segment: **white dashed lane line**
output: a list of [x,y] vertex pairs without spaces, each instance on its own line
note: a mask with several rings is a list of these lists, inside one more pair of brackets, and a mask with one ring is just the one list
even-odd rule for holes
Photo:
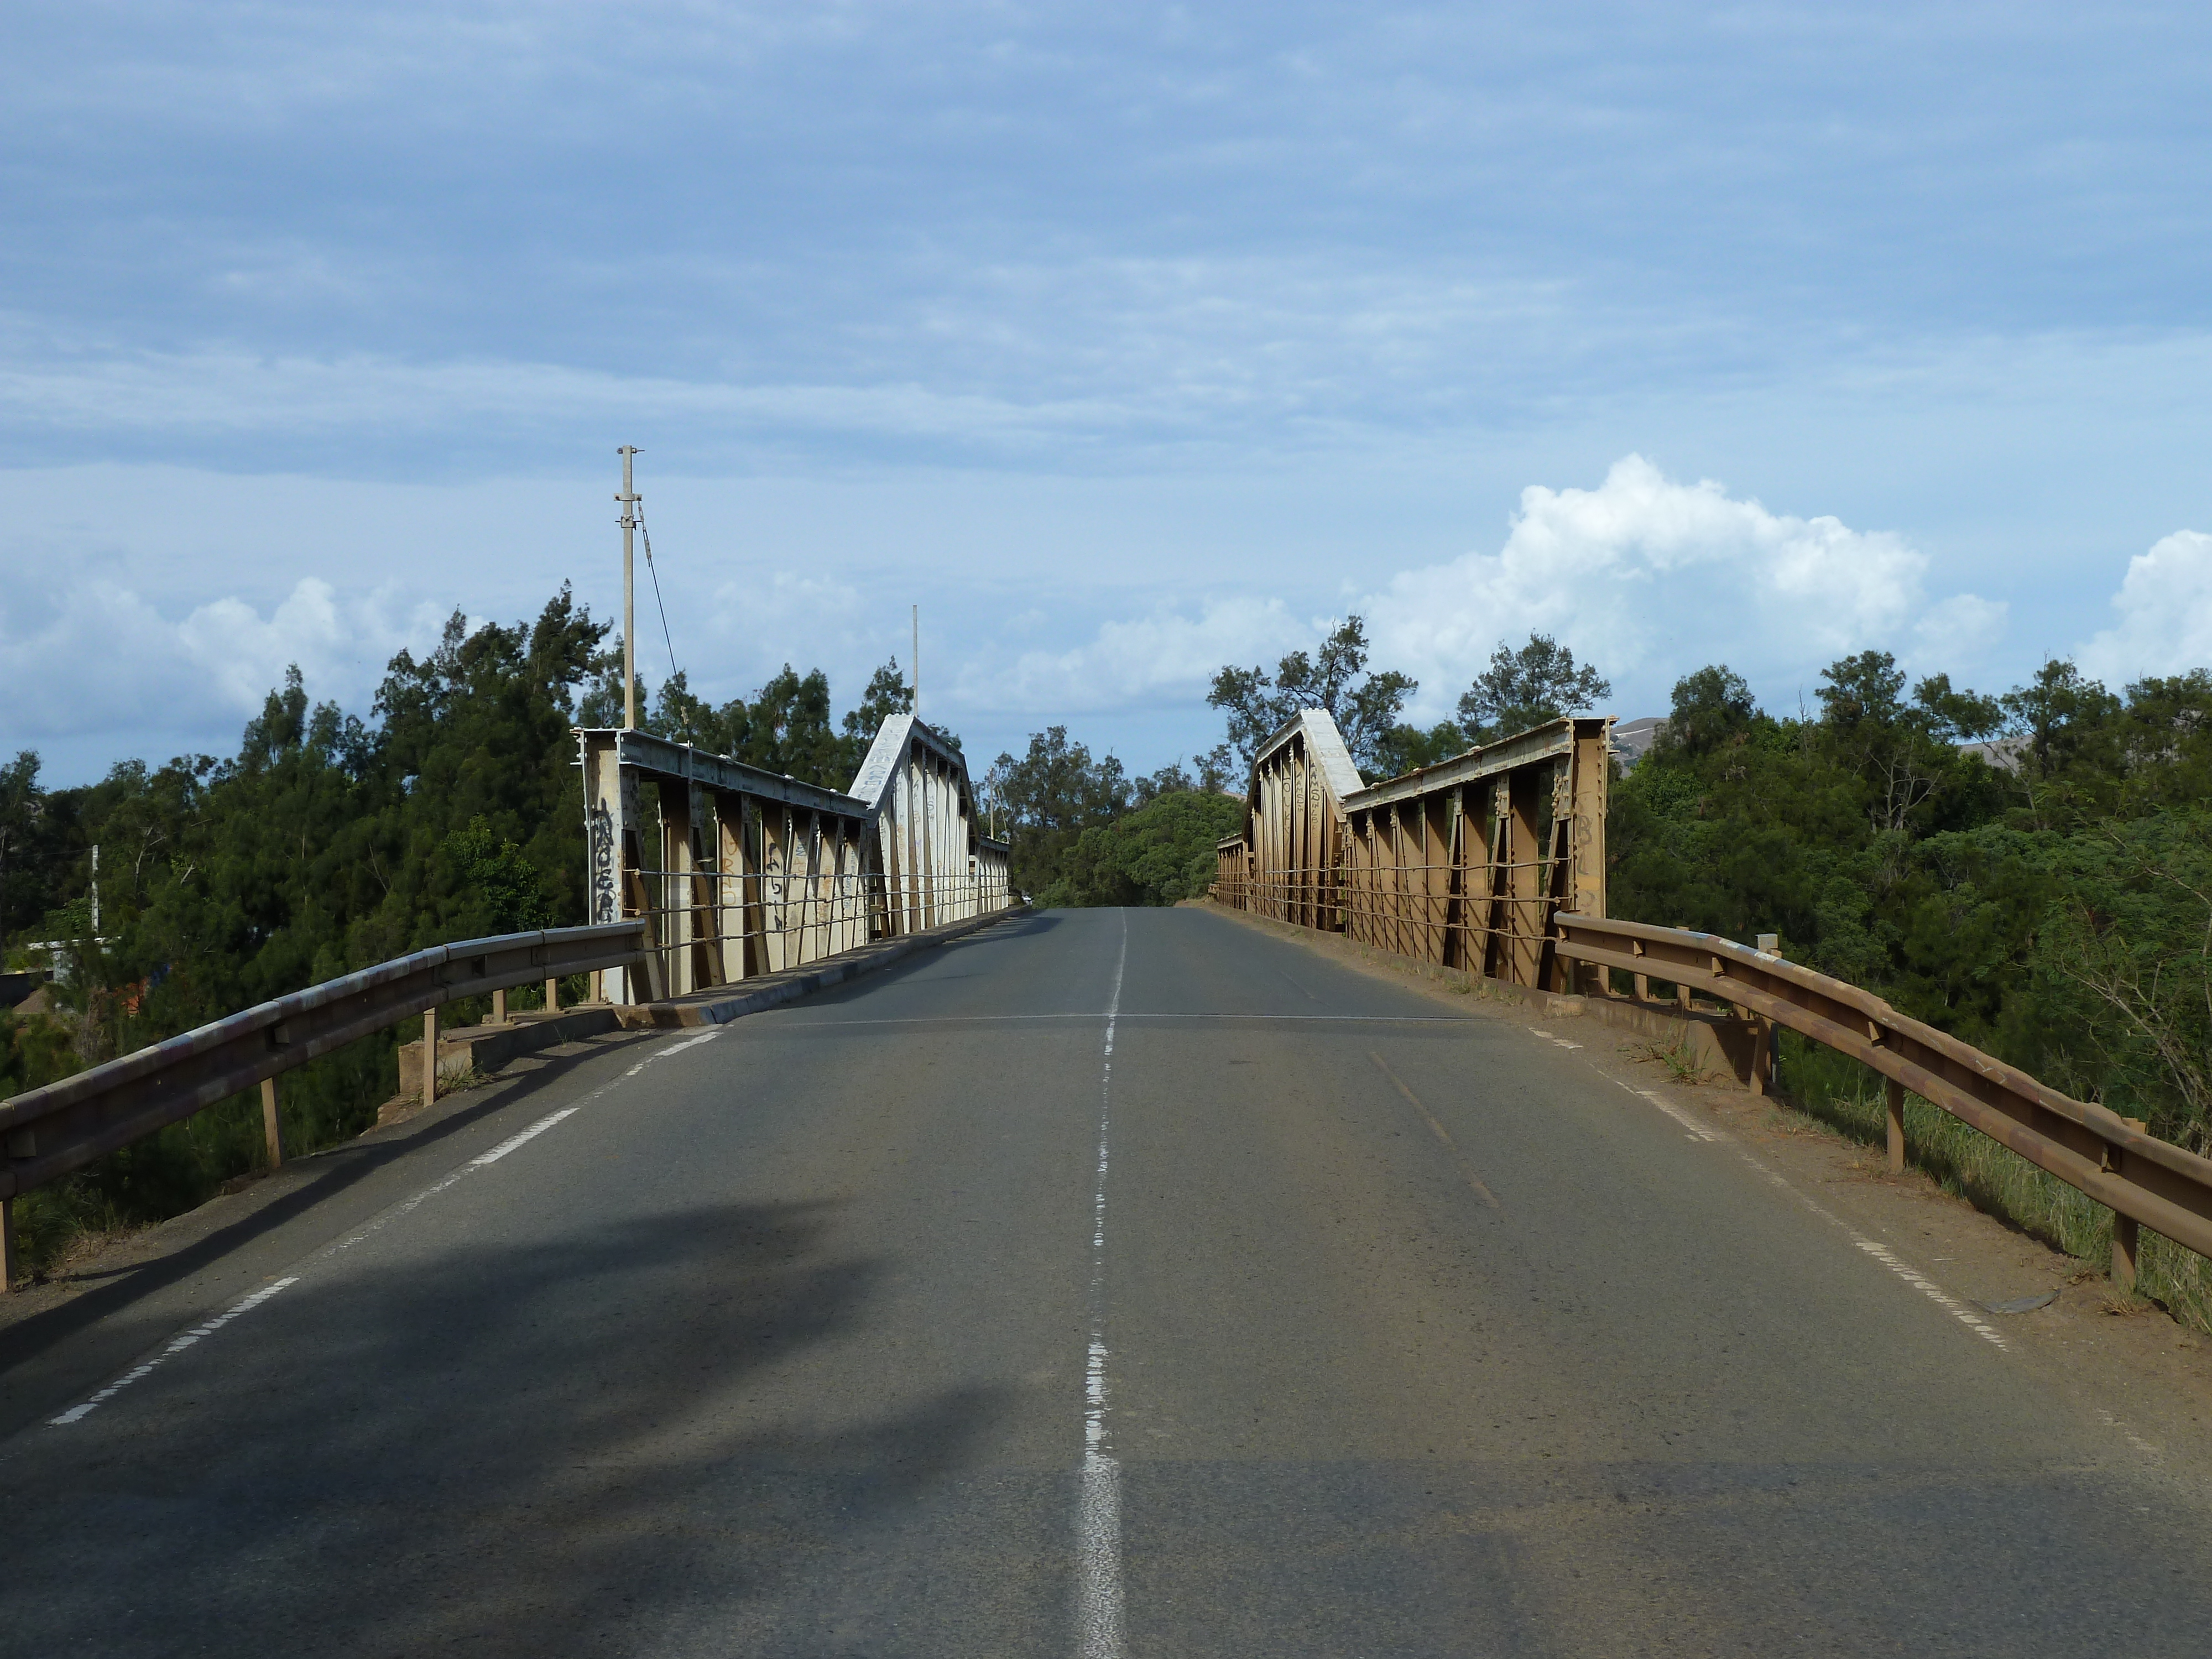
[[[1691,1114],[1650,1090],[1641,1089],[1606,1072],[1587,1057],[1584,1062],[1628,1092],[1654,1106],[1685,1127],[1690,1137],[1703,1142],[1730,1145],[1741,1158],[1764,1178],[1790,1194],[1816,1215],[1844,1232],[1859,1250],[1874,1259],[1995,1347],[2008,1352],[2012,1349],[2008,1339],[1974,1310],[1972,1305],[1948,1291],[1886,1245],[1862,1233],[1821,1205],[1726,1133],[1705,1124]],[[1529,1028],[1534,1035],[1562,1048],[1580,1048],[1547,1031]]]
[[[358,1231],[317,1252],[316,1260],[325,1261],[362,1243],[453,1186],[473,1171],[491,1165],[583,1109],[623,1082],[640,1075],[651,1063],[714,1039],[721,1034],[715,1029],[655,1050],[574,1105],[550,1113],[386,1210]],[[76,1423],[176,1355],[204,1340],[298,1281],[302,1275],[295,1273],[274,1281],[256,1291],[222,1314],[181,1333],[82,1402],[47,1420],[50,1426],[66,1426]]]
[[226,1312],[176,1336],[163,1347],[82,1402],[49,1420],[50,1425],[63,1426],[77,1422],[110,1399],[153,1371],[174,1355],[195,1345],[298,1281],[295,1276],[276,1280],[246,1297]]

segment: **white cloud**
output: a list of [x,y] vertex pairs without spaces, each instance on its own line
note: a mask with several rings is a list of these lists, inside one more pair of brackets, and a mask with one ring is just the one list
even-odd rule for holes
[[229,750],[239,729],[294,662],[301,665],[310,696],[362,710],[391,655],[404,647],[425,650],[436,640],[443,613],[425,601],[400,615],[385,593],[343,595],[319,579],[305,579],[265,615],[234,595],[203,604],[179,620],[167,617],[129,584],[98,569],[77,568],[35,582],[19,569],[8,608],[0,613],[0,671],[11,688],[9,737],[13,744],[35,747],[96,733],[121,738],[116,748],[158,760],[167,749],[187,743]]
[[1416,717],[1443,715],[1499,641],[1516,641],[1532,630],[1551,633],[1620,684],[1669,676],[1722,659],[1758,682],[1792,674],[1807,679],[1838,655],[1871,647],[1897,648],[1915,627],[1929,652],[1988,643],[2002,629],[2005,606],[1966,593],[1929,605],[1923,593],[1927,557],[1892,532],[1856,531],[1831,515],[1808,519],[1772,513],[1754,499],[1733,498],[1719,483],[1677,483],[1638,454],[1617,461],[1597,489],[1528,488],[1503,549],[1400,574],[1357,606],[1370,618],[1377,660],[1403,666],[1423,682]]
[[2076,659],[2084,672],[2115,687],[2147,675],[2173,674],[2212,665],[2212,534],[2182,529],[2161,538],[2146,552],[2132,557],[2120,588],[2110,601],[2120,617],[2117,626],[2101,631],[2077,649]]
[[1169,696],[1200,700],[1212,675],[1226,663],[1273,662],[1285,651],[1311,641],[1322,624],[1295,619],[1280,599],[1239,596],[1206,601],[1195,617],[1165,609],[1133,621],[1109,621],[1101,625],[1091,640],[1071,650],[1024,652],[1006,670],[973,666],[961,674],[955,694],[957,706],[991,710],[1099,710]]
[[2004,636],[2010,609],[2007,602],[1989,600],[1971,593],[1960,593],[1929,606],[1913,629],[1917,646],[1909,655],[1915,666],[1954,671],[1986,653]]

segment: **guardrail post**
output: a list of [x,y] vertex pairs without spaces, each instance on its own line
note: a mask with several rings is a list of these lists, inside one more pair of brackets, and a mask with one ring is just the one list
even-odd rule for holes
[[[2114,1211],[2111,1266],[2111,1277],[2116,1286],[2124,1291],[2132,1291],[2136,1285],[2139,1264],[2139,1224],[2134,1218]],[[2124,1175],[2125,1153],[2117,1149],[2108,1149],[2106,1162],[2113,1173]],[[2124,1118],[2120,1121],[2138,1132],[2147,1132],[2148,1126],[2144,1119]]]
[[493,991],[492,1024],[505,1025],[508,1018],[507,991],[504,987]]
[[0,1296],[12,1291],[16,1267],[13,1222],[14,1200],[0,1198]]
[[1887,1152],[1887,1165],[1890,1174],[1902,1174],[1905,1167],[1905,1146],[1904,1121],[1905,1090],[1901,1083],[1893,1079],[1885,1079]]
[[434,1103],[435,1097],[437,1070],[438,1018],[435,1005],[424,1010],[422,1032],[422,1100],[426,1109]]
[[549,1016],[559,1012],[559,993],[557,978],[549,977],[544,982],[544,1010]]
[[283,1167],[283,1158],[278,1106],[277,1085],[274,1077],[264,1079],[260,1085],[265,1142],[270,1170],[273,1171]]

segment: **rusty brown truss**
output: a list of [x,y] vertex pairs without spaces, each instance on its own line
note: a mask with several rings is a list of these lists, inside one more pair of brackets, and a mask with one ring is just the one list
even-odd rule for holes
[[1605,905],[1604,821],[1609,772],[1606,719],[1567,717],[1395,780],[1362,786],[1326,713],[1307,709],[1261,750],[1248,796],[1248,833],[1218,844],[1216,895],[1224,902],[1299,925],[1340,932],[1371,945],[1522,986],[1549,986],[1560,976],[1549,951],[1549,918],[1563,907],[1602,914]]

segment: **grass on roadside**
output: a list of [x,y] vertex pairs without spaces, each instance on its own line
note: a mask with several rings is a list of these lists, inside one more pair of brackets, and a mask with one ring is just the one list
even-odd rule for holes
[[[1948,1191],[2075,1258],[2101,1277],[2110,1259],[2113,1212],[1917,1096],[1907,1094],[1905,1108],[1907,1160]],[[1863,1145],[1882,1146],[1887,1138],[1884,1080],[1870,1069],[1795,1033],[1778,1031],[1778,1092],[1792,1104]],[[2124,1311],[2148,1298],[2189,1328],[2212,1333],[2212,1261],[2145,1229],[2141,1233],[2137,1297],[2110,1297],[2111,1311]]]

